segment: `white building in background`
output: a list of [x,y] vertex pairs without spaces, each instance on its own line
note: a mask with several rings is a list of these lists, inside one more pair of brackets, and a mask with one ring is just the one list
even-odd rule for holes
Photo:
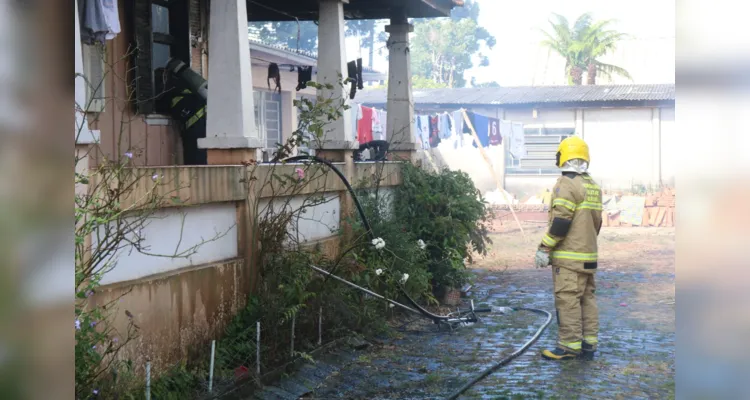
[[[507,190],[521,198],[552,187],[559,174],[555,164],[556,149],[561,140],[572,135],[579,135],[589,144],[592,157],[590,171],[605,190],[628,190],[637,185],[653,187],[674,185],[678,136],[675,127],[675,84],[670,84],[638,85],[515,87],[491,88],[432,89],[414,90],[415,113],[425,113],[450,111],[462,108],[490,117],[523,123],[528,156],[516,160],[509,154],[508,141],[504,138],[504,145],[487,149],[496,171]],[[432,150],[449,168],[462,170],[470,174],[480,190],[486,192],[495,188],[495,182],[486,164],[476,148],[455,150],[439,147]],[[380,108],[386,108],[385,91],[364,91],[358,101],[365,105]]]

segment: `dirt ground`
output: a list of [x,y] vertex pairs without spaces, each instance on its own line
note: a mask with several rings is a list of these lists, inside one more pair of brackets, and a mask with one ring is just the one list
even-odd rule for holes
[[[557,327],[554,319],[539,341],[522,355],[472,388],[461,398],[503,399],[507,398],[608,399],[635,399],[674,398],[675,321],[674,312],[674,228],[604,228],[600,237],[600,258],[597,276],[597,293],[600,312],[600,346],[595,360],[556,363],[543,360],[538,352],[555,344]],[[480,323],[451,332],[440,332],[420,319],[404,320],[397,335],[377,341],[368,349],[341,360],[307,398],[389,399],[424,399],[443,398],[472,377],[513,351],[531,337],[544,320],[541,316],[519,311],[508,315],[487,315]],[[526,241],[514,222],[496,227],[489,256],[472,265],[476,278],[470,296],[478,305],[525,306],[554,311],[551,270],[533,268],[534,251],[544,231],[544,224],[530,222],[523,224]]]

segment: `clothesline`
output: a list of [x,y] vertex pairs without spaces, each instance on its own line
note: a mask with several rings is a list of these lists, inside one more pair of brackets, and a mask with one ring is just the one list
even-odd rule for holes
[[[437,148],[442,142],[449,142],[451,147],[455,149],[471,145],[475,148],[479,146],[473,139],[466,139],[463,135],[473,135],[464,122],[463,113],[467,114],[476,132],[480,146],[487,147],[502,145],[504,139],[513,139],[512,143],[522,142],[523,131],[522,124],[517,122],[514,130],[514,122],[487,116],[461,108],[453,111],[445,111],[437,113],[414,113],[415,139],[422,144],[423,149]],[[386,129],[387,112],[378,108],[364,106],[355,102],[353,109],[354,128],[358,141],[363,144],[373,140],[386,140]],[[521,138],[513,137],[515,133]]]

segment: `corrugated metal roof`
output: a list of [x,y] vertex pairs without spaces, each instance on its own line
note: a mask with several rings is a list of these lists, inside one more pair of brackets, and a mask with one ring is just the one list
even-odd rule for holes
[[[496,105],[510,105],[556,103],[616,102],[625,101],[644,101],[675,100],[675,84],[635,84],[633,85],[602,85],[568,86],[537,86],[486,88],[423,89],[413,90],[414,104],[447,104]],[[366,90],[358,93],[355,101],[364,104],[385,104],[387,94],[386,90]]]

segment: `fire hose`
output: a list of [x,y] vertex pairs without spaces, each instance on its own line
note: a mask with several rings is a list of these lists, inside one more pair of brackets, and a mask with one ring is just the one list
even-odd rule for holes
[[[316,266],[310,265],[313,270],[388,303],[431,320],[436,324],[446,324],[451,325],[478,322],[477,313],[489,313],[495,311],[506,313],[510,311],[526,311],[546,316],[546,320],[535,333],[524,345],[480,373],[451,394],[445,400],[451,400],[456,399],[470,388],[500,368],[508,364],[523,353],[536,342],[552,321],[552,313],[540,309],[521,307],[499,307],[475,309],[472,299],[470,310],[462,310],[443,316],[433,314],[416,303],[399,282],[398,286],[400,291],[408,301],[411,307],[397,302],[346,280]],[[302,155],[284,159],[283,162],[312,161],[325,165],[329,168],[341,179],[351,196],[359,214],[363,225],[371,239],[375,238],[374,234],[361,205],[352,187],[342,172],[329,161],[312,155]]]

